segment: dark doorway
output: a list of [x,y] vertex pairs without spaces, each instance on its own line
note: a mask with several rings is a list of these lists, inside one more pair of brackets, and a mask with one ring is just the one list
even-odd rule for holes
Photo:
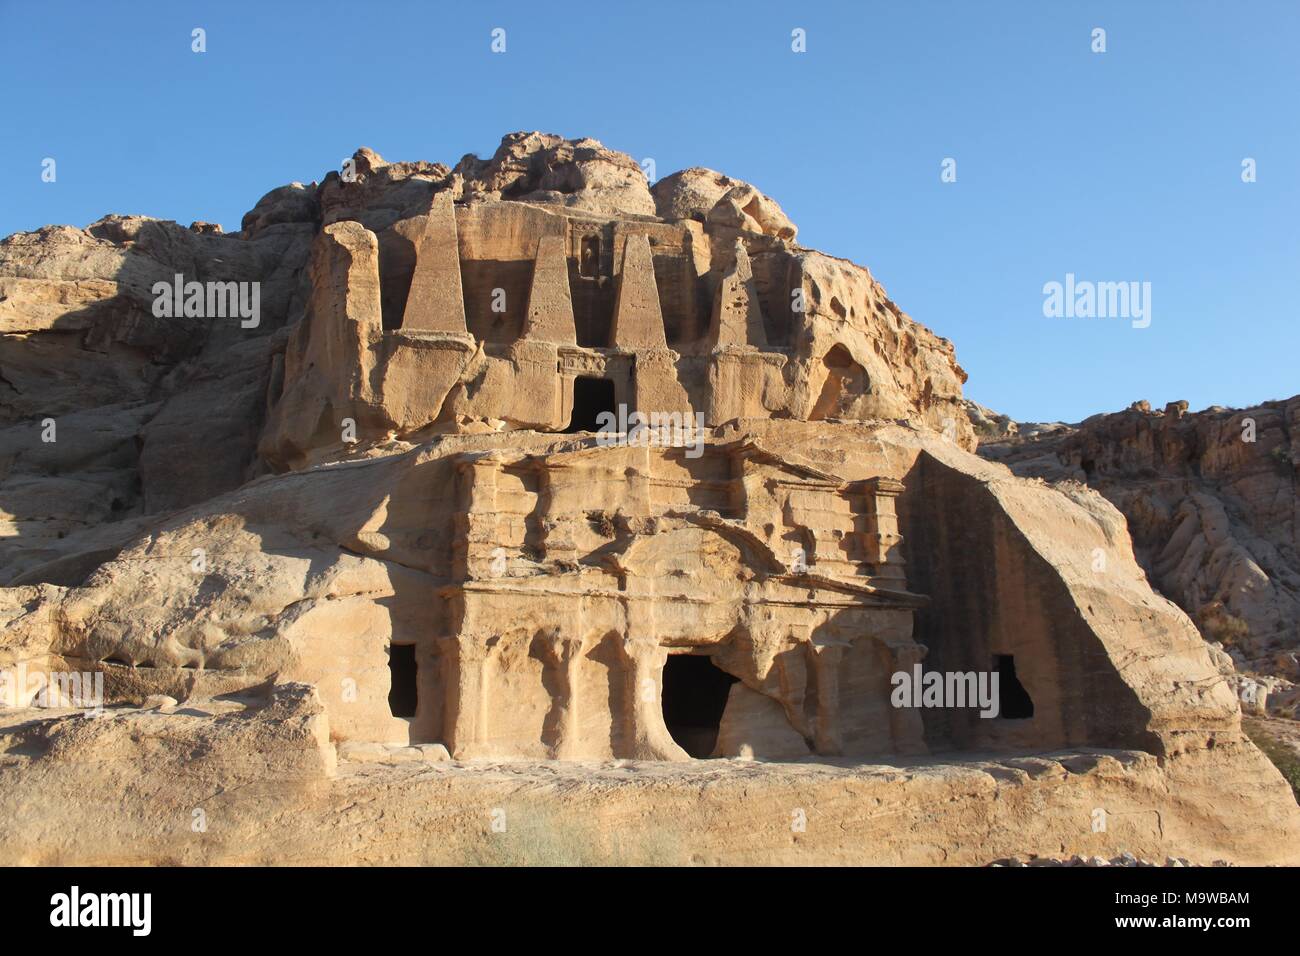
[[391,645],[389,649],[390,691],[388,698],[391,712],[394,717],[410,718],[415,716],[417,704],[417,667],[415,655],[415,645]]
[[584,431],[598,431],[601,425],[597,418],[604,412],[610,412],[616,416],[614,382],[608,379],[588,377],[577,377],[574,382],[574,398],[571,419],[564,433],[572,433]]
[[666,725],[672,738],[693,758],[702,759],[710,757],[716,744],[720,723],[732,685],[738,679],[716,667],[709,656],[689,654],[669,654],[663,672],[663,711]]
[[1032,700],[1017,676],[1013,655],[994,655],[994,668],[999,676],[999,716],[1004,719],[1026,719],[1034,716],[1034,706]]

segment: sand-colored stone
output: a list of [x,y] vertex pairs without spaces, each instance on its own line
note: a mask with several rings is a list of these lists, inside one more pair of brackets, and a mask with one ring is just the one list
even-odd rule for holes
[[524,330],[524,338],[577,346],[572,298],[569,286],[568,269],[563,237],[556,235],[545,235],[539,238],[528,302],[528,315]]
[[764,329],[760,298],[753,279],[752,267],[743,242],[737,238],[733,250],[734,264],[722,275],[716,295],[706,343],[714,348],[734,346],[766,347],[766,334]]
[[[96,718],[28,694],[0,714],[0,861],[20,863],[352,863],[556,862],[977,864],[1029,852],[1300,864],[1300,811],[1284,779],[1242,733],[1237,679],[1180,608],[1151,590],[1123,513],[1078,482],[1043,483],[976,456],[952,345],[906,318],[863,267],[794,245],[794,226],[754,187],[697,169],[650,193],[635,162],[592,141],[513,133],[489,161],[389,163],[367,149],[354,156],[355,176],[269,192],[232,236],[116,217],[83,231],[56,227],[0,242],[0,285],[13,299],[0,315],[17,385],[0,418],[0,672],[101,677],[106,709]],[[142,318],[150,280],[220,255],[275,290],[267,329],[208,324],[197,354],[175,328]],[[894,677],[923,669],[986,674],[1010,661],[1033,711],[983,719],[973,708],[897,706]],[[40,417],[48,404],[69,441],[40,442]],[[98,360],[78,342],[125,342]],[[203,476],[230,449],[238,466]]]
[[450,192],[443,191],[435,195],[416,249],[416,259],[402,323],[402,328],[411,331],[430,331],[456,333],[467,333],[461,277],[455,213]]
[[1300,433],[1300,397],[1241,409],[1213,408],[1190,414],[1184,401],[1155,412],[1143,401],[1120,413],[1095,416],[1077,426],[1012,424],[990,434],[989,425],[979,453],[1009,465],[1016,473],[1056,481],[1080,481],[1097,489],[1126,515],[1139,559],[1157,588],[1188,612],[1209,641],[1223,642],[1241,669],[1300,682],[1300,497],[1294,493],[1300,448],[1291,436]]
[[617,293],[613,315],[611,345],[627,349],[667,349],[662,312],[661,312],[648,239],[643,235],[633,235],[626,238],[617,285]]

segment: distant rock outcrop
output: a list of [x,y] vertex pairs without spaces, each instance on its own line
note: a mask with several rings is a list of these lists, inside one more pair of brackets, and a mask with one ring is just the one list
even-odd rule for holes
[[[1142,401],[1122,412],[1095,416],[1076,426],[1018,427],[1014,436],[984,438],[979,453],[1024,476],[1084,482],[1102,493],[1126,515],[1138,557],[1155,586],[1187,611],[1209,641],[1221,642],[1241,669],[1300,682],[1300,400],[1299,396],[1243,409],[1211,408],[1191,414],[1185,402],[1173,402],[1158,412]],[[972,416],[978,430],[987,435],[983,417]]]

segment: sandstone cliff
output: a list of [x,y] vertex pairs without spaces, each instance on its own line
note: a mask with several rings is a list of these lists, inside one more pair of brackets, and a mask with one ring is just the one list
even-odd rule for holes
[[[1169,473],[1159,499],[1022,476],[979,457],[952,344],[907,318],[864,267],[796,245],[797,230],[771,196],[715,171],[694,167],[649,185],[634,160],[592,141],[518,132],[486,160],[389,163],[367,149],[317,184],[275,188],[244,217],[239,233],[124,216],[8,237],[0,251],[0,673],[101,680],[104,709],[89,720],[72,700],[20,690],[0,714],[0,860],[7,862],[810,862],[977,863],[1025,852],[1298,862],[1300,813],[1282,777],[1244,735],[1234,685],[1184,612],[1151,589],[1144,563],[1187,585],[1178,599],[1200,616],[1216,600],[1231,620],[1295,625],[1293,484],[1228,443],[1232,424],[1133,422],[1133,433],[1044,437],[1050,478],[1123,478],[1145,456]],[[1016,704],[989,720],[960,705],[903,707],[891,702],[891,681],[923,665],[936,672],[1004,677]],[[259,289],[258,315],[160,314],[158,289],[180,281]],[[686,431],[661,442],[632,425],[597,430],[595,417],[629,409],[667,417]],[[1206,503],[1207,472],[1259,510],[1257,524]],[[1258,413],[1272,448],[1295,422],[1295,404]],[[1223,532],[1187,562],[1188,526]],[[516,821],[507,841],[488,810]],[[1237,652],[1271,653],[1274,645],[1241,641]],[[792,840],[791,813],[815,821]]]
[[1296,651],[1300,648],[1300,444],[1292,437],[1300,431],[1299,397],[1243,409],[1213,408],[1189,414],[1185,403],[1173,403],[1159,412],[1142,403],[1120,413],[1095,416],[1076,426],[1057,426],[1027,437],[986,437],[979,448],[982,456],[1008,465],[1018,474],[1056,481],[1073,478],[1099,490],[1126,515],[1138,556],[1156,586],[1191,614],[1208,639],[1223,642],[1244,665],[1298,679]]
[[[681,222],[687,258],[655,254],[665,310],[677,301],[682,327],[666,344],[686,354],[708,349],[709,305],[733,260],[734,237],[749,237],[753,279],[773,340],[790,335],[790,288],[801,289],[807,319],[783,366],[758,362],[756,410],[766,415],[907,419],[951,432],[970,448],[975,440],[959,403],[964,376],[950,343],[906,317],[864,267],[791,245],[795,232],[776,204],[747,184],[697,169],[666,177],[651,191],[634,160],[592,141],[521,132],[509,135],[489,161],[466,156],[454,168],[428,162],[388,163],[368,149],[358,150],[349,179],[331,171],[319,184],[282,186],[261,197],[236,232],[112,214],[84,228],[53,226],[0,240],[0,584],[76,582],[157,516],[236,487],[257,474],[345,453],[336,420],[322,423],[333,380],[310,378],[321,344],[309,341],[312,242],[325,225],[352,221],[374,234],[380,280],[373,325],[400,327],[420,230],[435,196],[444,191],[482,225],[460,232],[469,331],[490,344],[431,380],[425,361],[391,360],[363,328],[350,355],[376,385],[354,389],[363,442],[429,431],[470,427],[533,359],[514,353],[493,355],[492,341],[508,342],[523,329],[534,248],[527,229],[554,229],[562,222],[548,207],[576,215]],[[155,318],[153,285],[179,274],[187,280],[260,283],[261,315],[254,329],[219,318]],[[673,300],[677,268],[699,285],[698,293]],[[695,406],[708,405],[708,382],[687,380]],[[60,441],[40,442],[42,421],[56,419]],[[505,312],[492,312],[493,290],[507,291]],[[521,406],[515,427],[539,425]],[[613,295],[598,280],[589,295]]]
[[[564,743],[539,677],[548,672],[530,626],[504,631],[496,666],[511,679],[487,699],[492,746],[449,765],[446,750],[413,740],[447,738],[454,712],[426,712],[411,724],[389,714],[389,646],[415,644],[425,681],[439,672],[437,637],[450,627],[433,595],[457,562],[447,470],[453,461],[503,447],[501,435],[459,436],[394,454],[263,478],[163,520],[77,585],[0,589],[6,637],[0,666],[103,672],[109,709],[96,721],[56,709],[37,722],[20,709],[0,733],[4,807],[0,853],[21,862],[327,862],[342,858],[371,862],[773,862],[976,863],[1018,853],[1181,855],[1196,861],[1295,862],[1300,814],[1279,775],[1242,735],[1236,700],[1186,616],[1147,587],[1120,514],[1095,492],[1021,479],[923,431],[866,423],[830,436],[816,423],[748,424],[745,438],[845,478],[889,473],[901,480],[900,525],[910,545],[909,586],[930,596],[915,625],[928,665],[961,671],[1000,651],[1014,653],[1035,701],[1035,721],[989,722],[940,711],[923,713],[920,754],[889,753],[889,710],[843,729],[849,759],[813,757],[780,714],[808,707],[787,651],[739,641],[718,662],[741,679],[734,732],[752,748],[806,757],[798,764],[721,760],[672,771],[620,758],[622,743],[598,717],[617,700],[617,645],[592,645],[582,675],[585,715],[569,741],[584,757],[558,770],[500,765],[511,739],[537,740],[536,762]],[[688,606],[716,581],[713,559],[675,558],[685,540],[672,520],[638,523],[627,516],[601,550],[571,567],[542,555],[512,557],[504,575],[514,588],[536,579],[592,595],[610,564],[637,570],[656,549],[685,572],[675,603]],[[686,621],[688,635],[729,629],[737,594],[723,587]],[[535,435],[510,439],[510,455],[592,455],[584,443]],[[503,807],[525,834],[496,842],[483,807]],[[789,843],[789,807],[813,806],[816,824],[808,838]],[[873,698],[866,670],[840,686],[846,700]],[[114,768],[85,799],[82,760]],[[141,818],[117,812],[122,788],[148,810]],[[220,826],[198,836],[187,829],[195,808]],[[47,809],[53,799],[79,807],[75,823]],[[743,821],[729,802],[734,787],[747,788]],[[621,471],[629,451],[596,449]],[[1100,834],[1091,826],[1098,806],[1112,823]],[[1091,568],[1098,548],[1110,557],[1104,574]],[[741,437],[733,428],[713,436],[723,446]],[[195,548],[207,557],[204,573],[194,571]]]

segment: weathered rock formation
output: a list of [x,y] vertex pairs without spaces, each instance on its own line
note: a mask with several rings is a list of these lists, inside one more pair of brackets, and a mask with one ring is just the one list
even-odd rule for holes
[[[131,218],[13,237],[0,244],[4,375],[0,456],[0,672],[100,679],[107,710],[89,721],[63,696],[20,694],[0,716],[0,860],[27,862],[446,862],[511,858],[484,807],[568,841],[555,852],[631,862],[985,862],[1018,853],[1158,856],[1296,863],[1300,814],[1281,776],[1243,735],[1235,692],[1186,614],[1151,590],[1121,513],[1090,489],[1023,479],[976,456],[952,345],[906,318],[864,268],[794,245],[795,228],[768,196],[709,170],[689,169],[649,187],[635,162],[592,141],[514,133],[489,161],[390,164],[362,149],[344,174],[269,192],[232,235]],[[229,317],[157,318],[155,283],[260,282],[264,314],[251,326]],[[1000,707],[898,705],[895,678],[925,671],[1001,679]],[[92,757],[103,777],[76,775]]]
[[[773,202],[734,181],[704,218],[658,219],[641,180],[642,204],[625,182],[628,160],[585,142],[564,145],[535,134],[508,138],[490,164],[466,160],[440,181],[425,181],[427,197],[394,221],[382,187],[325,180],[326,222],[310,270],[318,294],[286,345],[283,395],[276,396],[260,450],[271,466],[296,468],[340,453],[342,419],[352,420],[360,445],[393,436],[412,439],[477,427],[563,431],[582,413],[585,390],[595,382],[614,389],[614,404],[684,416],[704,413],[707,426],[751,418],[916,420],[974,444],[959,402],[962,374],[950,346],[902,316],[863,268],[790,245],[794,232]],[[663,209],[695,208],[664,189]],[[326,296],[326,275],[345,285],[346,295]],[[363,152],[357,168],[392,170]],[[752,214],[721,214],[741,197]],[[410,179],[389,180],[392,191],[406,187]]]
[[1155,586],[1190,614],[1208,640],[1222,642],[1243,668],[1300,680],[1300,495],[1296,480],[1300,470],[1300,401],[1300,397],[1239,410],[1215,408],[1191,414],[1183,401],[1154,412],[1144,401],[1121,413],[1095,416],[1076,426],[1055,425],[1028,436],[985,438],[979,453],[1026,476],[1084,482],[1102,493],[1126,515],[1138,558]]

